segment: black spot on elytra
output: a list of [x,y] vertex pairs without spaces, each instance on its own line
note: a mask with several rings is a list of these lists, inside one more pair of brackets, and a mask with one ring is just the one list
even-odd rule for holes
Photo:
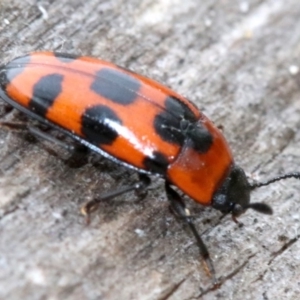
[[82,126],[81,130],[86,139],[92,143],[96,145],[104,144],[109,145],[113,143],[118,136],[118,133],[114,125],[121,125],[122,123],[121,121],[114,111],[108,107],[103,105],[98,105],[89,108],[85,111],[82,117]]
[[30,102],[29,103],[29,109],[34,112],[41,116],[45,116],[49,107],[51,107],[62,90],[62,84],[64,77],[60,74],[50,74],[52,75],[47,75],[43,77],[34,85],[33,90],[33,94]]
[[182,119],[187,120],[191,122],[195,122],[197,119],[193,112],[191,110],[184,102],[177,98],[172,96],[170,96],[166,98],[165,104],[166,110],[171,113]]
[[205,128],[186,104],[179,99],[172,97],[168,97],[165,102],[166,109],[161,113],[156,116],[154,122],[154,126],[155,130],[160,137],[164,140],[171,143],[177,144],[180,146],[187,145],[198,151],[202,153],[206,152],[210,147],[212,143],[213,138],[209,131]]
[[91,89],[95,92],[100,96],[108,99],[119,104],[128,105],[135,101],[136,97],[141,85],[139,81],[131,76],[127,74],[117,70],[105,68],[96,73],[95,79],[91,85]]
[[186,137],[187,137],[186,141],[186,145],[192,148],[201,153],[204,153],[208,151],[212,145],[213,141],[213,137],[206,127],[203,126],[200,122],[200,120],[197,124],[193,124],[188,128],[186,128],[185,133]]
[[154,122],[154,127],[156,131],[162,139],[168,142],[173,143],[180,145],[184,144],[185,137],[181,124],[182,120],[186,120],[189,122],[193,123],[196,121],[196,117],[186,104],[174,97],[167,97],[165,104],[165,110],[156,116]]
[[180,127],[180,122],[181,121],[176,118],[174,118],[171,114],[167,112],[165,112],[158,114],[155,118],[154,123],[154,127],[156,132],[161,138],[161,139],[170,143],[181,145],[183,144],[185,137]]
[[169,162],[165,156],[161,153],[157,151],[153,153],[152,157],[146,157],[144,160],[143,164],[145,167],[145,169],[151,172],[158,174],[165,175],[169,164]]
[[25,55],[27,56],[20,57],[13,60],[5,65],[0,66],[0,86],[2,90],[5,90],[7,85],[11,82],[12,82],[14,78],[23,72],[27,65],[30,61],[30,55]]
[[79,55],[71,54],[67,53],[53,52],[54,56],[59,60],[60,60],[61,62],[68,63],[72,62],[80,57]]

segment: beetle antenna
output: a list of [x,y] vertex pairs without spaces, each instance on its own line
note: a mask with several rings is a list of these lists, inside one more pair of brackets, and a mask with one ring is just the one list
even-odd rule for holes
[[296,173],[288,173],[284,175],[276,177],[267,181],[263,182],[255,182],[249,185],[251,190],[255,189],[259,187],[266,186],[277,181],[283,180],[284,179],[293,178],[300,179],[300,173],[298,172],[294,172]]
[[258,212],[263,214],[272,215],[273,213],[273,212],[272,208],[268,205],[264,203],[260,202],[255,202],[257,203],[249,203],[246,207],[245,205],[244,209],[248,209],[250,208]]

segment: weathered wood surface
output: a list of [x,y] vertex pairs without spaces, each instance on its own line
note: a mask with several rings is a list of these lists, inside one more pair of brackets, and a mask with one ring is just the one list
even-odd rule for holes
[[[86,227],[79,211],[80,204],[104,191],[133,182],[137,176],[103,159],[97,161],[92,157],[87,165],[76,169],[68,167],[61,158],[69,155],[54,147],[60,158],[51,154],[52,145],[28,141],[26,134],[0,128],[0,299],[181,299],[300,299],[300,248],[299,237],[300,183],[294,179],[257,190],[253,195],[253,200],[267,202],[273,206],[275,213],[270,217],[250,211],[239,219],[246,225],[239,229],[229,217],[219,221],[220,214],[212,209],[199,207],[187,199],[188,205],[194,213],[199,215],[196,224],[210,250],[218,276],[224,278],[221,287],[216,290],[211,290],[211,282],[203,270],[193,238],[171,214],[163,190],[162,181],[154,181],[154,188],[141,203],[131,203],[133,195],[127,195],[116,201],[103,203],[90,226]],[[298,0],[199,1],[191,0],[180,1],[130,0],[123,1],[79,0],[32,1],[2,0],[0,4],[0,37],[1,63],[31,50],[46,49],[91,55],[112,61],[163,82],[194,101],[215,123],[224,125],[224,133],[231,145],[237,161],[254,178],[266,179],[280,173],[300,169],[300,72],[300,4]],[[16,120],[15,113],[5,114],[1,109],[1,120]]]

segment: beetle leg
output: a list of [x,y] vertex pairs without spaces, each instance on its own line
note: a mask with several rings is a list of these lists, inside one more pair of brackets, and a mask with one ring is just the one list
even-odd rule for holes
[[178,193],[174,189],[170,187],[170,184],[166,181],[165,186],[166,192],[168,200],[170,201],[171,207],[176,214],[181,217],[183,221],[187,224],[193,234],[195,238],[201,255],[203,259],[205,269],[208,274],[213,280],[215,285],[217,284],[217,280],[215,276],[215,270],[207,248],[196,228],[193,222],[191,217],[190,212],[186,207],[182,199]]
[[13,130],[27,130],[27,123],[25,122],[10,122],[2,121],[1,123],[0,121],[0,126],[6,127]]
[[76,146],[70,145],[56,138],[50,134],[47,133],[35,126],[29,125],[25,122],[7,122],[3,121],[5,122],[0,122],[0,126],[4,126],[9,128],[13,130],[27,131],[34,136],[39,139],[45,140],[53,144],[54,143],[67,150],[72,152],[76,150]]
[[38,128],[34,126],[28,125],[27,128],[30,133],[36,137],[40,139],[48,141],[48,142],[56,144],[65,149],[71,152],[77,151],[76,150],[76,146],[72,145],[70,145],[62,141],[61,141],[50,134],[44,132]]
[[3,121],[5,122],[0,122],[0,126],[4,126],[9,128],[13,130],[18,130],[22,131],[23,130],[27,131],[37,138],[45,140],[51,143],[54,143],[65,149],[69,151],[74,151],[76,147],[73,146],[63,142],[49,134],[43,131],[37,127],[36,126],[28,125],[28,123],[24,122],[7,122]]
[[[58,139],[52,135],[46,132],[35,126],[29,124],[25,122],[7,122],[3,121],[5,122],[0,122],[0,126],[4,126],[9,128],[13,130],[24,131],[24,130],[28,132],[33,136],[41,140],[44,140],[52,144],[58,145],[60,147],[70,152],[72,156],[65,160],[66,164],[71,167],[78,167],[86,164],[81,162],[86,160],[82,159],[85,157],[87,152],[87,148],[83,145],[79,144],[69,144],[65,142]],[[49,152],[57,156],[54,150],[48,148]]]
[[108,200],[112,199],[123,194],[133,191],[139,196],[143,196],[142,197],[146,195],[144,191],[145,191],[150,184],[151,180],[147,175],[143,174],[139,174],[139,181],[132,185],[124,187],[118,189],[99,196],[99,197],[92,200],[84,204],[81,209],[81,213],[86,217],[86,223],[89,224],[90,222],[90,216],[92,212],[96,211],[101,201]]
[[72,168],[77,168],[87,163],[87,158],[86,154],[88,153],[88,149],[86,146],[79,144],[69,144],[65,142],[58,139],[52,135],[45,132],[41,130],[37,127],[28,125],[27,128],[30,133],[40,139],[46,140],[52,144],[55,144],[65,149],[71,153],[71,156],[65,160],[64,160],[67,165]]
[[0,117],[2,117],[7,114],[11,112],[14,108],[9,104],[5,102],[2,102],[0,108]]

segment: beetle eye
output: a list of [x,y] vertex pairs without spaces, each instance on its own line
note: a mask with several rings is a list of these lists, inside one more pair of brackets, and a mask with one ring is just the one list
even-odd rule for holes
[[214,208],[215,208],[222,211],[223,210],[224,210],[226,203],[226,196],[223,194],[219,194],[214,197]]
[[232,214],[234,217],[238,217],[239,216],[243,213],[244,213],[245,209],[239,204],[235,204],[232,210]]

